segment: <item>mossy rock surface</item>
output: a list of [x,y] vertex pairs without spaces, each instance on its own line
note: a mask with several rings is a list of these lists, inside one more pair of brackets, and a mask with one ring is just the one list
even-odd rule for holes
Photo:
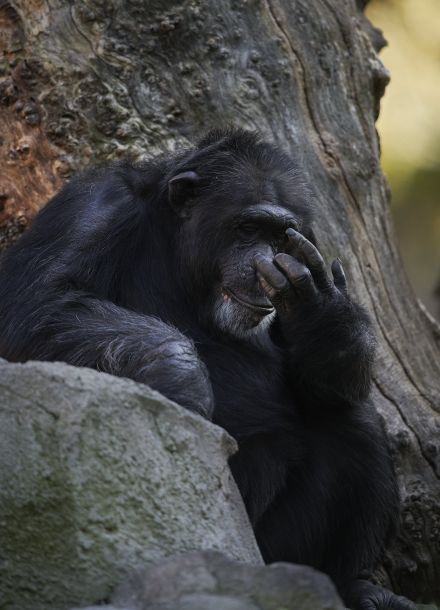
[[87,605],[107,598],[116,584],[130,571],[175,553],[196,549],[216,549],[237,560],[259,564],[261,559],[245,510],[227,464],[227,459],[236,449],[235,443],[222,429],[187,411],[145,386],[98,372],[57,363],[8,364],[3,361],[0,367],[0,606],[20,610],[61,610],[77,605]]

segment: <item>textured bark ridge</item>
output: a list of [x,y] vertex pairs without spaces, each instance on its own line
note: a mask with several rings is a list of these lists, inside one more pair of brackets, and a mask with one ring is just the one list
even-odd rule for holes
[[[379,576],[397,591],[421,600],[440,599],[440,440],[440,386],[439,328],[420,308],[402,270],[389,212],[389,192],[379,164],[379,146],[375,125],[380,100],[389,76],[376,55],[384,41],[360,12],[365,2],[318,0],[133,0],[121,3],[114,0],[8,0],[0,4],[0,43],[5,51],[0,82],[1,121],[10,127],[1,131],[0,155],[7,169],[0,178],[0,203],[5,244],[20,228],[16,217],[32,214],[69,173],[87,165],[129,153],[137,159],[176,148],[209,127],[230,122],[257,130],[303,158],[305,179],[315,187],[317,212],[316,233],[327,257],[341,256],[354,292],[376,320],[379,343],[373,398],[384,418],[394,453],[403,499],[402,529]],[[24,137],[27,148],[18,150],[14,139]]]

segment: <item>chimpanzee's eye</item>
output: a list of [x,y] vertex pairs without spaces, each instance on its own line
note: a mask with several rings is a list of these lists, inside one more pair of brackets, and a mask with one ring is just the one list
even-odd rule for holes
[[259,230],[258,224],[250,222],[247,222],[245,223],[240,224],[239,229],[240,233],[244,236],[247,237],[251,237],[257,234]]

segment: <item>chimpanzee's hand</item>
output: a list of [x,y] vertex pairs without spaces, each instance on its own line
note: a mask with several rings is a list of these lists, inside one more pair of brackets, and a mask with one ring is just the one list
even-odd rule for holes
[[317,248],[301,234],[290,227],[286,232],[289,240],[288,253],[278,253],[272,261],[262,255],[257,256],[255,260],[257,273],[262,287],[273,304],[283,325],[288,324],[298,318],[313,314],[320,309],[337,306],[343,307],[350,304],[347,293],[345,274],[339,259],[334,260],[331,266],[333,280],[328,277],[323,258]]
[[374,347],[374,336],[368,314],[351,300],[347,293],[345,275],[340,262],[337,258],[331,265],[333,280],[327,273],[323,258],[315,246],[301,234],[290,228],[286,232],[289,239],[288,252],[277,254],[273,260],[260,255],[255,261],[256,269],[261,285],[277,311],[282,345],[289,351],[287,360],[292,372],[292,378],[302,385],[297,391],[303,392],[309,402],[314,399],[318,405],[325,399],[326,403],[335,403],[361,401],[367,398],[371,382]]

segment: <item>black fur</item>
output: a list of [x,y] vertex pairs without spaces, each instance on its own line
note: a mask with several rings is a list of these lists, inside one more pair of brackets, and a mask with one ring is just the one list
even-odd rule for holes
[[[368,400],[374,344],[367,315],[345,295],[344,287],[321,290],[315,300],[293,300],[293,312],[286,306],[282,290],[273,300],[277,313],[268,329],[259,331],[258,315],[221,292],[224,282],[249,300],[268,299],[256,277],[256,255],[286,251],[284,231],[277,233],[265,219],[252,223],[240,216],[262,201],[286,211],[286,220],[313,242],[311,199],[297,163],[273,146],[259,141],[255,135],[243,131],[212,132],[194,149],[137,167],[128,163],[86,172],[73,180],[40,212],[30,229],[3,258],[0,270],[0,355],[15,362],[29,359],[58,360],[98,369],[147,383],[181,404],[212,419],[237,438],[240,450],[231,460],[231,468],[240,489],[265,560],[305,563],[327,572],[353,608],[409,610],[413,605],[358,578],[377,564],[398,515],[398,499],[392,465],[378,418]],[[313,286],[312,275],[303,259],[289,292]],[[288,264],[300,264],[288,257]]]

